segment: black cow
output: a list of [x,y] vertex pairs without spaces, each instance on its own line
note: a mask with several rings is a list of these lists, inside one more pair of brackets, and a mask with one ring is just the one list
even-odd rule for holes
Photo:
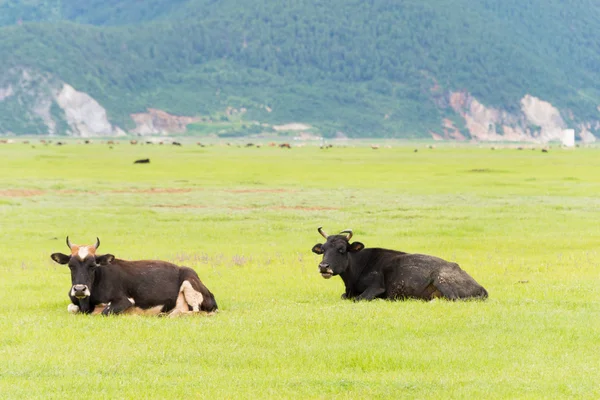
[[337,235],[326,235],[319,226],[318,231],[327,241],[323,244],[317,244],[311,249],[315,254],[323,254],[323,259],[319,266],[319,271],[326,280],[335,275],[340,275],[344,282],[346,290],[342,298],[358,300],[371,300],[376,298],[393,299],[415,298],[429,300],[439,297],[450,299],[487,298],[488,292],[456,264],[433,256],[418,254],[411,254],[398,251],[379,248],[365,248],[361,242],[350,243],[352,231],[346,230]]
[[214,296],[203,284],[194,270],[186,267],[180,267],[169,262],[154,260],[128,261],[115,258],[113,254],[96,255],[96,251],[100,244],[99,238],[95,245],[85,246],[71,244],[67,235],[67,244],[71,251],[71,255],[55,253],[50,256],[58,264],[68,264],[71,271],[72,286],[69,292],[69,296],[72,302],[68,308],[69,312],[92,313],[97,306],[105,306],[102,315],[117,314],[135,309],[151,314],[167,313],[172,316],[184,313],[201,311],[212,312],[218,310]]

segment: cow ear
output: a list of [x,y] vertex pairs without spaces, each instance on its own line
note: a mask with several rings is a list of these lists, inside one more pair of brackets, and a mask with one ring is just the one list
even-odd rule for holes
[[319,243],[314,246],[313,245],[312,252],[314,252],[316,254],[323,254],[324,252],[322,248],[322,244]]
[[364,244],[363,244],[360,242],[353,242],[349,247],[349,251],[352,252],[357,252],[363,249],[364,249]]
[[104,254],[106,255],[96,256],[96,264],[101,266],[110,264],[115,258],[114,255],[110,254]]
[[54,253],[51,255],[52,261],[53,259],[56,263],[63,264],[63,265],[68,263],[71,257],[62,253]]

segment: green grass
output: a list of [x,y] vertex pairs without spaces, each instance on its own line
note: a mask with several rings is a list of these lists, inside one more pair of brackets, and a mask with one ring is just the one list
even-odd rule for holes
[[[0,397],[9,399],[62,398],[398,398],[598,398],[600,369],[600,229],[600,157],[597,149],[552,150],[548,152],[444,146],[431,150],[412,143],[374,151],[367,147],[321,149],[310,147],[292,149],[182,146],[78,145],[33,147],[17,143],[0,146],[0,334]],[[158,258],[193,267],[215,295],[220,308],[218,315],[173,319],[135,316],[75,316],[67,314],[69,270],[49,260],[51,252],[66,252],[65,235],[76,243],[90,243],[98,236],[101,241],[100,253],[109,252],[125,259]],[[309,251],[321,238],[315,229],[322,224],[329,234],[350,227],[364,244],[432,254],[457,262],[491,293],[486,302],[417,301],[354,303],[339,299],[344,287],[340,279],[323,280],[316,270],[320,258]],[[150,157],[149,165],[133,165],[133,159]]]

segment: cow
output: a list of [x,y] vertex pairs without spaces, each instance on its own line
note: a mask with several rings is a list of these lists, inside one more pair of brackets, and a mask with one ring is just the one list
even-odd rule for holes
[[71,251],[70,255],[55,252],[50,257],[57,263],[70,266],[72,285],[68,295],[71,301],[67,310],[72,313],[93,313],[97,306],[104,307],[101,315],[119,314],[125,312],[131,312],[133,308],[149,313],[164,314],[173,316],[203,311],[211,313],[218,309],[214,296],[206,287],[193,269],[179,266],[165,261],[153,260],[128,261],[116,258],[111,254],[97,255],[96,251],[100,244],[98,237],[94,245],[80,245],[72,244],[67,235],[66,242]]
[[487,291],[455,263],[432,256],[420,254],[414,254],[380,248],[367,248],[360,242],[349,243],[353,234],[351,229],[342,231],[337,235],[327,235],[319,226],[318,231],[326,240],[325,244],[318,243],[312,248],[312,252],[324,256],[318,267],[322,277],[328,279],[338,274],[346,285],[342,299],[371,300],[378,298],[397,300],[412,298],[427,300],[432,300],[439,297],[453,300],[474,298],[475,299],[484,299],[488,297]]

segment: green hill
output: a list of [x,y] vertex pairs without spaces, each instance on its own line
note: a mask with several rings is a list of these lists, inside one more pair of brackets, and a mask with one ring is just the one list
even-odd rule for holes
[[[46,133],[47,127],[36,117],[24,117],[27,104],[40,96],[24,89],[18,78],[23,70],[35,72],[38,86],[42,76],[66,83],[89,95],[105,108],[110,122],[128,130],[135,126],[130,115],[153,107],[175,115],[221,117],[227,108],[244,109],[243,120],[272,124],[300,122],[312,125],[320,133],[330,137],[340,131],[349,136],[429,137],[429,132],[441,132],[442,121],[447,118],[468,138],[470,129],[449,102],[449,93],[464,91],[483,105],[510,113],[519,112],[521,99],[528,93],[558,108],[568,128],[599,120],[600,90],[600,3],[582,0],[479,1],[455,0],[401,1],[297,1],[293,2],[184,0],[117,1],[36,0],[0,1],[0,109],[0,130],[22,133]],[[1,90],[10,86],[14,95],[2,97]],[[54,106],[55,121],[65,120]]]

